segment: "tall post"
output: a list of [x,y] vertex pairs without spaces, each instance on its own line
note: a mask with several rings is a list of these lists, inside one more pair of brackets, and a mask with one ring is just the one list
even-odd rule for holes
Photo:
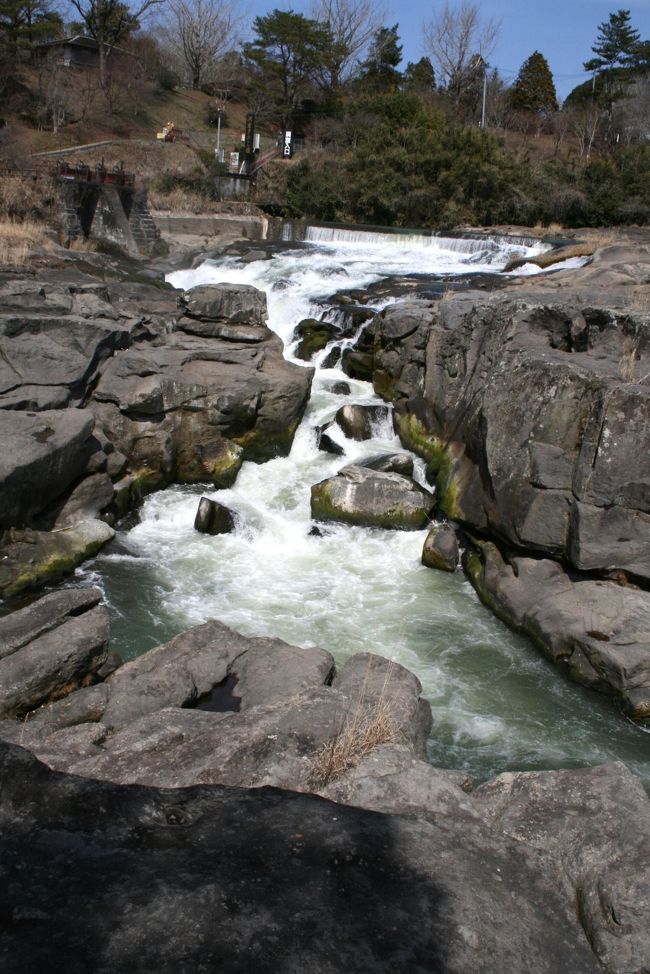
[[222,108],[217,108],[217,133],[215,154],[217,162],[221,162],[220,149],[220,132],[221,128]]
[[486,111],[487,89],[487,68],[488,66],[486,62],[484,62],[484,69],[483,88],[482,103],[481,128],[483,131],[485,128]]

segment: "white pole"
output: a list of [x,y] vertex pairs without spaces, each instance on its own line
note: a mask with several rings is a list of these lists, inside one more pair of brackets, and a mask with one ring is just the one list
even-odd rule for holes
[[481,129],[485,129],[486,108],[487,90],[487,69],[488,65],[485,62],[484,67],[483,91],[482,104]]
[[218,107],[217,112],[217,133],[216,148],[215,153],[217,161],[221,161],[220,158],[220,133],[221,123],[222,109]]

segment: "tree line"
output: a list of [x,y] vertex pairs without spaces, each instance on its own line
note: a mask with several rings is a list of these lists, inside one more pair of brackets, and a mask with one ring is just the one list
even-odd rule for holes
[[[67,20],[51,0],[0,0],[0,93],[43,42],[77,31],[95,39],[100,53],[100,84],[110,103],[113,53],[120,48],[134,50],[163,88],[184,85],[212,93],[223,111],[234,98],[279,131],[288,126],[321,150],[267,181],[265,202],[271,210],[288,214],[369,220],[374,222],[446,224],[465,218],[475,221],[553,219],[565,222],[644,222],[650,215],[647,160],[650,131],[650,44],[632,24],[630,10],[618,9],[600,24],[583,67],[592,77],[572,91],[560,109],[552,74],[543,52],[533,50],[510,85],[490,63],[500,24],[483,16],[474,0],[445,1],[422,27],[423,57],[403,66],[398,24],[386,25],[381,8],[370,0],[313,0],[310,16],[276,8],[245,26],[233,0],[147,0],[131,5],[121,0],[69,0]],[[542,162],[530,148],[540,137],[554,150]],[[524,150],[514,152],[506,139],[511,132],[523,137]]]

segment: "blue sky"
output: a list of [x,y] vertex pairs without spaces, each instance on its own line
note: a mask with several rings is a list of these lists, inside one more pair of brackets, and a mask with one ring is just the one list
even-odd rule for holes
[[[650,39],[650,0],[639,0],[635,3],[607,2],[600,0],[499,0],[481,0],[480,7],[485,18],[491,17],[502,21],[498,43],[490,62],[498,68],[506,81],[514,80],[523,61],[536,49],[548,59],[560,98],[565,97],[573,87],[588,77],[582,70],[582,63],[591,56],[591,46],[596,38],[599,24],[608,19],[610,13],[623,7],[630,10],[632,25],[639,30],[643,39]],[[425,53],[422,38],[422,25],[441,4],[442,0],[385,0],[385,23],[390,26],[398,22],[404,61],[416,61]],[[249,0],[248,6],[252,16],[266,14],[276,7],[293,10],[309,15],[309,0],[297,0],[291,3],[286,0]]]

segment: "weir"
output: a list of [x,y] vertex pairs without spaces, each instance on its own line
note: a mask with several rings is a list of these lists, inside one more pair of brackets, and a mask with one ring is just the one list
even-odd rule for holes
[[[146,499],[139,524],[120,533],[118,548],[99,556],[83,578],[102,585],[112,612],[113,643],[126,655],[136,655],[190,626],[216,617],[246,635],[275,636],[302,647],[319,646],[332,652],[339,663],[358,651],[371,651],[399,661],[417,674],[433,710],[434,725],[428,751],[433,765],[464,770],[480,780],[509,769],[528,770],[565,767],[622,760],[650,786],[650,737],[621,717],[607,701],[564,680],[526,639],[511,631],[483,607],[460,570],[451,576],[422,567],[420,558],[426,531],[402,532],[327,524],[314,536],[309,506],[310,487],[353,460],[403,449],[389,427],[383,426],[369,442],[350,441],[336,426],[328,431],[345,452],[339,458],[318,450],[316,428],[330,421],[344,403],[380,404],[371,386],[318,363],[327,359],[328,349],[317,357],[311,400],[290,454],[262,464],[245,463],[232,489],[206,493],[238,512],[238,526],[234,534],[212,537],[196,533],[193,526],[199,497],[207,491],[199,485],[169,488]],[[346,290],[358,291],[388,276],[416,273],[445,276],[499,269],[517,250],[532,254],[521,244],[494,242],[484,260],[476,263],[475,256],[486,252],[486,240],[400,235],[372,233],[331,228],[309,228],[309,233],[326,233],[327,239],[305,241],[295,248],[280,247],[271,260],[244,261],[230,255],[169,276],[172,285],[185,289],[201,283],[229,282],[254,285],[267,293],[270,326],[279,334],[292,361],[294,327],[305,317],[323,317],[335,323],[341,307],[331,296]],[[350,395],[335,394],[332,387],[343,380],[350,385]]]

